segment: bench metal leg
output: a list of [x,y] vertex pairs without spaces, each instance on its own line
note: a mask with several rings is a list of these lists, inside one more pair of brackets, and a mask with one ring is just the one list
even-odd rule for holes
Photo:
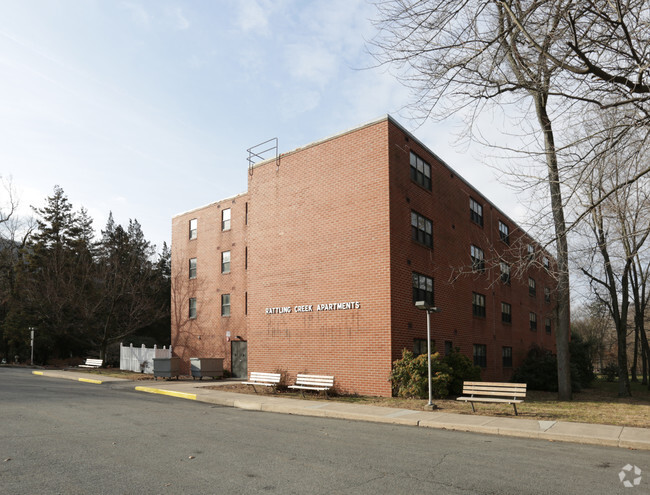
[[475,412],[475,407],[473,402],[470,402],[472,409],[472,410],[475,414],[476,410]]
[[516,417],[518,415],[517,408],[515,403],[512,404],[513,406]]

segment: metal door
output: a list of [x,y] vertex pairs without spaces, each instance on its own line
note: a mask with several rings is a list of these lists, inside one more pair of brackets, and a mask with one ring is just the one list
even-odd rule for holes
[[231,341],[231,360],[232,376],[236,378],[248,379],[247,370],[247,341]]

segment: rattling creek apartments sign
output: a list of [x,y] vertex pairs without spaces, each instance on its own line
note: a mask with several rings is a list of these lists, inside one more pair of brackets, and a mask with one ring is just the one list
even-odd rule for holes
[[[294,306],[288,306],[268,308],[265,309],[265,313],[270,315],[273,314],[303,313],[314,311],[314,305],[298,305]],[[326,304],[320,304],[316,305],[316,311],[327,311],[350,310],[357,310],[361,307],[360,302],[355,301],[353,302],[332,303]]]

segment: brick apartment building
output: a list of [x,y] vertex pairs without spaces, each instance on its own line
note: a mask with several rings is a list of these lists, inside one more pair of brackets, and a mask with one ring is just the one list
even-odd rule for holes
[[532,344],[555,350],[555,283],[551,275],[555,260],[509,218],[389,116],[254,165],[249,171],[248,192],[173,217],[172,233],[172,346],[188,371],[190,357],[220,357],[235,376],[246,376],[247,371],[272,372],[282,370],[290,381],[299,372],[334,375],[338,391],[389,397],[391,388],[388,378],[393,361],[401,357],[403,348],[426,353],[426,313],[414,307],[414,300],[426,300],[442,310],[431,316],[431,337],[441,354],[456,346],[483,368],[483,380],[508,380]]

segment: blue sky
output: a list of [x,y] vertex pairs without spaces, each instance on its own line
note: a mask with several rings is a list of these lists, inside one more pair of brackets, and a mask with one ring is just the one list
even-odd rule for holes
[[110,210],[120,224],[137,217],[147,238],[157,245],[170,241],[171,216],[246,191],[248,147],[277,136],[282,153],[389,113],[513,218],[521,222],[526,211],[472,149],[454,147],[454,122],[417,126],[404,109],[410,94],[384,69],[373,69],[366,42],[374,36],[374,7],[363,0],[241,0],[180,1],[0,0],[0,176],[11,177],[19,194],[23,213],[29,213],[29,205],[40,207],[58,183],[76,207],[85,206],[94,219],[97,232],[104,226]]

